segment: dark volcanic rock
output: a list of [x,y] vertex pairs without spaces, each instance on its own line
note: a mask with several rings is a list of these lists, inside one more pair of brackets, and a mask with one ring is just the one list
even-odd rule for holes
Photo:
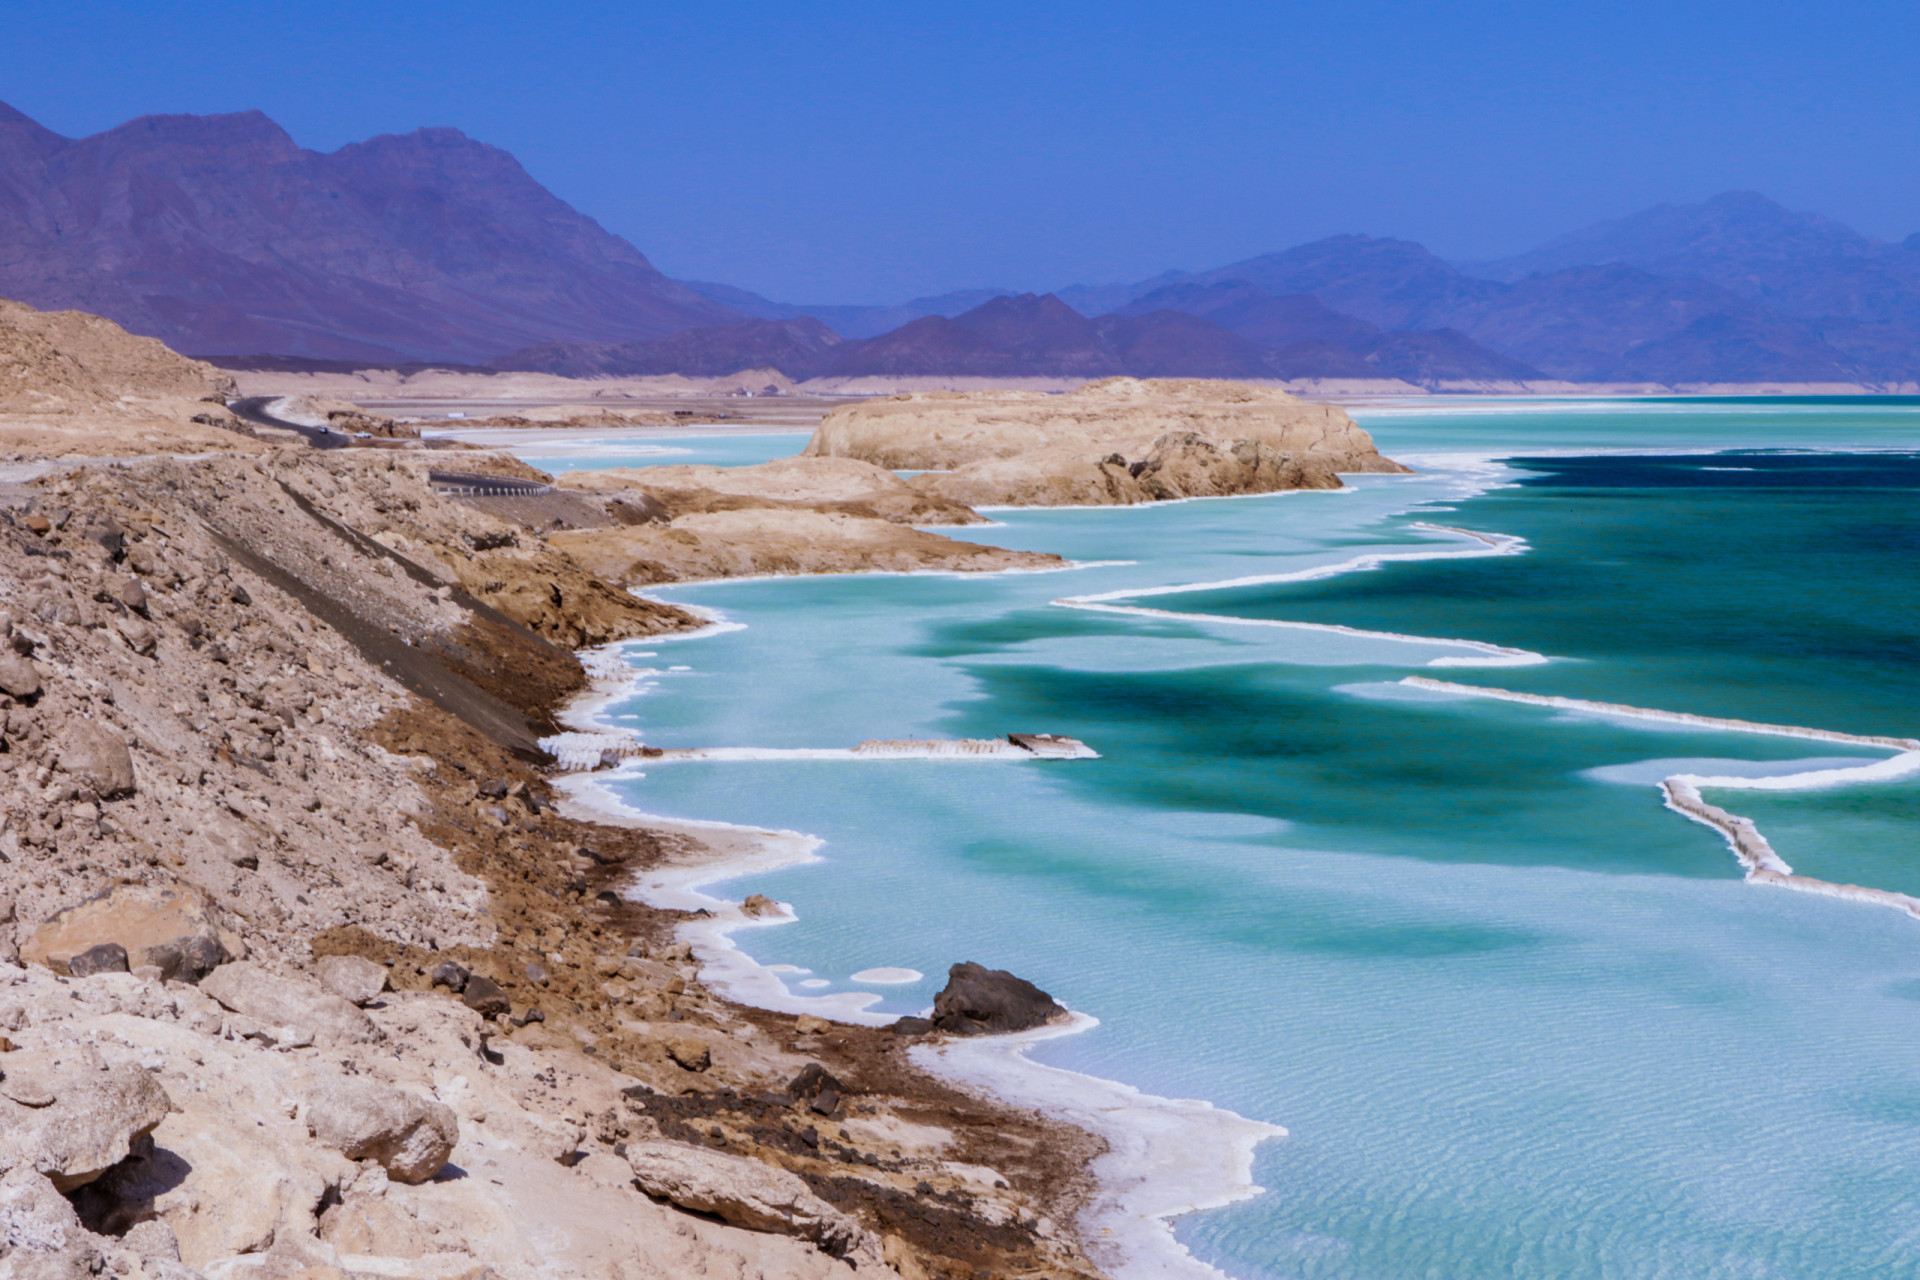
[[129,971],[128,954],[125,948],[116,943],[109,942],[96,945],[69,958],[67,965],[69,974],[74,977],[85,977],[108,972],[125,972]]
[[933,1024],[939,1030],[958,1035],[995,1034],[1021,1031],[1042,1025],[1066,1012],[1049,994],[1007,971],[988,969],[974,962],[962,962],[951,966],[948,983],[935,999]]
[[456,993],[464,992],[469,980],[469,971],[455,960],[445,960],[435,966],[430,975],[431,985],[447,987]]
[[462,1002],[485,1018],[495,1018],[507,1014],[510,1010],[510,1002],[505,992],[491,979],[478,975],[472,975],[467,979],[462,996]]
[[818,1063],[809,1063],[788,1085],[786,1091],[789,1096],[798,1099],[813,1098],[825,1092],[833,1092],[837,1095],[851,1092],[836,1078]]

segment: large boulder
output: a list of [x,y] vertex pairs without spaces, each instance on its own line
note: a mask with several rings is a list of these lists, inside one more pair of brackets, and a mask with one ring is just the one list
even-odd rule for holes
[[322,984],[335,994],[357,1006],[364,1006],[376,1000],[386,988],[389,976],[386,967],[364,957],[336,955],[319,958],[315,964],[315,971]]
[[196,982],[232,956],[245,954],[244,943],[218,922],[216,910],[201,890],[185,885],[121,885],[60,913],[39,927],[21,953],[21,959],[69,975],[74,960],[109,944],[123,948],[128,967],[156,966],[165,978]]
[[690,1211],[711,1214],[735,1226],[807,1238],[834,1256],[878,1254],[878,1247],[857,1222],[811,1193],[800,1176],[749,1158],[669,1142],[651,1141],[627,1144],[626,1157],[640,1190]]
[[366,1077],[329,1076],[311,1083],[306,1094],[306,1123],[316,1139],[353,1160],[376,1160],[392,1179],[411,1184],[429,1180],[445,1166],[458,1140],[458,1122],[452,1110],[443,1104]]
[[5,1055],[4,1079],[0,1079],[0,1165],[30,1167],[49,1180],[63,1194],[92,1181],[130,1155],[136,1140],[150,1134],[172,1109],[168,1096],[151,1074],[134,1066],[108,1067],[91,1047],[70,1045],[57,1050],[21,1051]]
[[948,983],[936,997],[933,1022],[936,1029],[958,1035],[1013,1033],[1039,1026],[1067,1013],[1064,1008],[1033,984],[1006,971],[989,969],[971,961],[951,966]]
[[68,1248],[87,1234],[71,1202],[57,1190],[51,1181],[26,1164],[15,1166],[0,1178],[0,1244],[11,1250],[23,1250],[34,1253],[51,1253]]
[[224,965],[203,979],[201,988],[225,1008],[273,1027],[293,1028],[310,1034],[316,1046],[377,1042],[382,1035],[369,1017],[343,998],[298,975],[272,973],[253,961]]
[[30,659],[15,652],[10,648],[0,649],[0,691],[15,698],[30,698],[41,690],[41,679],[37,667]]
[[73,723],[61,738],[58,749],[58,762],[62,771],[87,785],[104,800],[132,794],[137,786],[131,753],[120,735],[96,721],[82,719]]

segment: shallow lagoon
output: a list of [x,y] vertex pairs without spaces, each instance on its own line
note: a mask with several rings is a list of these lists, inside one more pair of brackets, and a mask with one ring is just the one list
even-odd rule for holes
[[[1920,732],[1909,458],[1849,459],[1823,481],[1805,465],[1695,456],[1649,463],[1567,457],[1600,448],[1889,450],[1920,444],[1913,407],[1498,405],[1363,415],[1388,453],[1422,461],[1419,477],[1359,479],[1349,491],[1111,511],[1012,512],[968,537],[1122,564],[990,579],[873,577],[712,585],[662,593],[723,611],[745,629],[654,647],[648,691],[620,710],[657,745],[846,746],[865,738],[1059,731],[1087,739],[1104,759],[1070,764],[764,762],[657,766],[623,790],[647,811],[802,830],[824,838],[823,861],[720,888],[791,900],[800,923],[740,936],[751,954],[849,992],[860,969],[904,965],[929,975],[920,984],[869,987],[892,1010],[923,1008],[952,960],[975,959],[1023,972],[1103,1023],[1035,1056],[1166,1095],[1203,1097],[1292,1131],[1259,1154],[1263,1196],[1179,1224],[1196,1255],[1243,1276],[1920,1276],[1920,925],[1895,912],[1745,885],[1719,837],[1662,809],[1650,761],[1778,762],[1872,754],[1788,739],[1667,727],[1406,691],[1405,674],[1868,733]],[[1894,888],[1917,887],[1914,786],[1714,797],[1758,820],[1802,872]],[[1422,521],[1526,537],[1526,555],[1405,562],[1320,581],[1146,597],[1152,608],[1493,642],[1549,655],[1546,665],[1428,670],[1459,648],[1329,632],[1062,609],[1055,598],[1292,573],[1364,555],[1466,550],[1479,544],[1412,526]]]

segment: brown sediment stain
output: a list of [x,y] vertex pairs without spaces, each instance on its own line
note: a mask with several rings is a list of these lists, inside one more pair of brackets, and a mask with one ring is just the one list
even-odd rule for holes
[[[650,1126],[664,1136],[756,1158],[797,1172],[821,1198],[905,1245],[928,1275],[1095,1275],[1070,1226],[1094,1189],[1087,1167],[1106,1148],[1099,1138],[1038,1113],[974,1095],[936,1079],[906,1058],[913,1040],[880,1028],[835,1024],[825,1033],[802,1034],[793,1015],[732,1004],[706,989],[674,928],[690,915],[629,900],[620,892],[638,870],[700,853],[686,834],[584,822],[555,812],[542,771],[439,707],[417,704],[388,713],[369,736],[394,754],[433,759],[418,781],[432,808],[418,820],[423,836],[454,852],[457,866],[488,884],[498,939],[493,947],[407,948],[349,926],[314,937],[314,954],[357,954],[391,964],[392,984],[400,990],[429,989],[436,964],[451,959],[499,984],[512,1006],[501,1033],[536,1047],[569,1046],[639,1081],[623,1116],[600,1117],[594,1132],[609,1146]],[[952,1135],[937,1161],[851,1136],[846,1119],[902,1122]],[[781,1092],[802,1060],[819,1063],[846,1087],[847,1096],[831,1119]],[[687,1034],[755,1046],[759,1060],[691,1072],[675,1061],[671,1043]],[[950,1161],[995,1170],[1006,1183],[988,1206],[975,1189],[941,1172]],[[512,1022],[536,1007],[542,1021],[513,1029]]]

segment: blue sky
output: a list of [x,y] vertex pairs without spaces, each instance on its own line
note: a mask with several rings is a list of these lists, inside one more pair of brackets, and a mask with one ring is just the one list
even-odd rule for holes
[[0,98],[68,136],[95,132],[142,113],[264,110],[313,149],[427,125],[450,125],[513,151],[537,178],[682,277],[724,280],[793,302],[874,302],[976,285],[1045,288],[1208,266],[1344,231],[1409,237],[1455,259],[1501,255],[1601,218],[1746,187],[1893,239],[1920,228],[1920,6],[1838,0],[1821,3],[1397,3],[832,3],[364,2],[11,1],[0,8]]

